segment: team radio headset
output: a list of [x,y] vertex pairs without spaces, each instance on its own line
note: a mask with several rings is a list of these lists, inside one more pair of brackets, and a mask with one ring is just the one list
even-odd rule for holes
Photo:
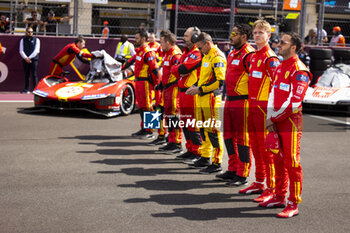
[[197,42],[197,39],[199,35],[199,28],[195,26],[193,28],[193,33],[191,37],[191,41],[193,44]]

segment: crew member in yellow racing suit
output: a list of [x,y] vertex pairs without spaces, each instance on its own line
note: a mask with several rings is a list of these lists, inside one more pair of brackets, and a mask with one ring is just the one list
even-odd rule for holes
[[[196,43],[197,48],[204,54],[202,61],[200,75],[197,85],[190,88],[186,91],[187,94],[194,95],[199,95],[198,100],[198,118],[196,124],[201,126],[200,130],[203,141],[201,152],[201,158],[194,162],[193,167],[198,168],[202,168],[199,173],[212,173],[221,171],[221,164],[224,150],[222,133],[219,130],[221,124],[219,110],[222,104],[221,95],[219,89],[223,84],[224,82],[226,70],[226,60],[225,56],[213,43],[211,36],[205,33],[201,33],[198,37]],[[212,154],[212,162],[210,165],[210,158]]]

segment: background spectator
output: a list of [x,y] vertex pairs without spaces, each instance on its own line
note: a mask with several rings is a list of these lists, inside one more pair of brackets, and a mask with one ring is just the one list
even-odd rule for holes
[[[322,29],[321,40],[322,43],[327,43],[328,42],[327,33],[324,29]],[[318,36],[317,27],[316,29],[315,27],[316,39]]]
[[40,32],[40,28],[42,24],[43,26],[43,21],[39,20],[38,17],[38,12],[36,11],[32,11],[31,14],[31,18],[28,18],[23,21],[23,22],[27,24],[27,26],[32,28],[34,32],[35,35],[39,30]]
[[108,23],[109,25],[108,21],[104,21],[103,24],[104,28],[103,28],[101,37],[104,38],[108,38],[109,36],[109,30]]
[[37,37],[33,37],[33,30],[30,26],[26,30],[26,36],[21,39],[20,42],[19,52],[21,56],[23,59],[23,66],[25,74],[25,87],[23,91],[20,93],[29,93],[30,87],[30,73],[32,74],[32,78],[33,88],[34,89],[38,81],[37,75],[37,71],[38,61],[40,50],[40,41]]
[[120,41],[117,46],[114,57],[115,59],[123,64],[124,64],[124,62],[131,58],[135,53],[135,49],[133,44],[128,41],[128,36],[124,34],[123,36],[122,34]]
[[9,24],[10,24],[9,20],[5,15],[1,15],[0,26],[0,33],[9,33],[10,31]]
[[305,44],[312,45],[316,45],[317,43],[316,32],[314,28],[312,29],[310,29],[308,34],[309,35],[305,37],[304,42]]
[[341,33],[341,28],[339,26],[335,26],[333,29],[333,35],[330,42],[330,46],[338,46],[345,47],[345,39],[344,37]]
[[57,24],[59,24],[65,21],[67,21],[72,18],[73,18],[73,16],[59,17],[61,18],[55,17],[55,13],[51,10],[50,10],[47,18],[44,22],[44,24],[46,32],[47,33],[53,35],[51,34],[56,34]]

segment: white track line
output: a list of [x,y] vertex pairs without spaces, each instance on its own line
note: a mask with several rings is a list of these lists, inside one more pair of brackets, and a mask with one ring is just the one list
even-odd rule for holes
[[319,119],[320,119],[333,122],[347,125],[350,125],[350,122],[338,120],[327,117],[325,117],[314,115],[308,114],[304,114],[304,115]]

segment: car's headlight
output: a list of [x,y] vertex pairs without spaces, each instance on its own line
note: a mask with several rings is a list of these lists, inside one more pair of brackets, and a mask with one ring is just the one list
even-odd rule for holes
[[49,96],[47,95],[49,94],[45,92],[38,89],[34,91],[33,94],[46,98],[45,97]]
[[99,99],[104,98],[108,96],[108,94],[104,93],[106,94],[98,94],[90,95],[86,95],[81,98],[82,100],[86,100]]

